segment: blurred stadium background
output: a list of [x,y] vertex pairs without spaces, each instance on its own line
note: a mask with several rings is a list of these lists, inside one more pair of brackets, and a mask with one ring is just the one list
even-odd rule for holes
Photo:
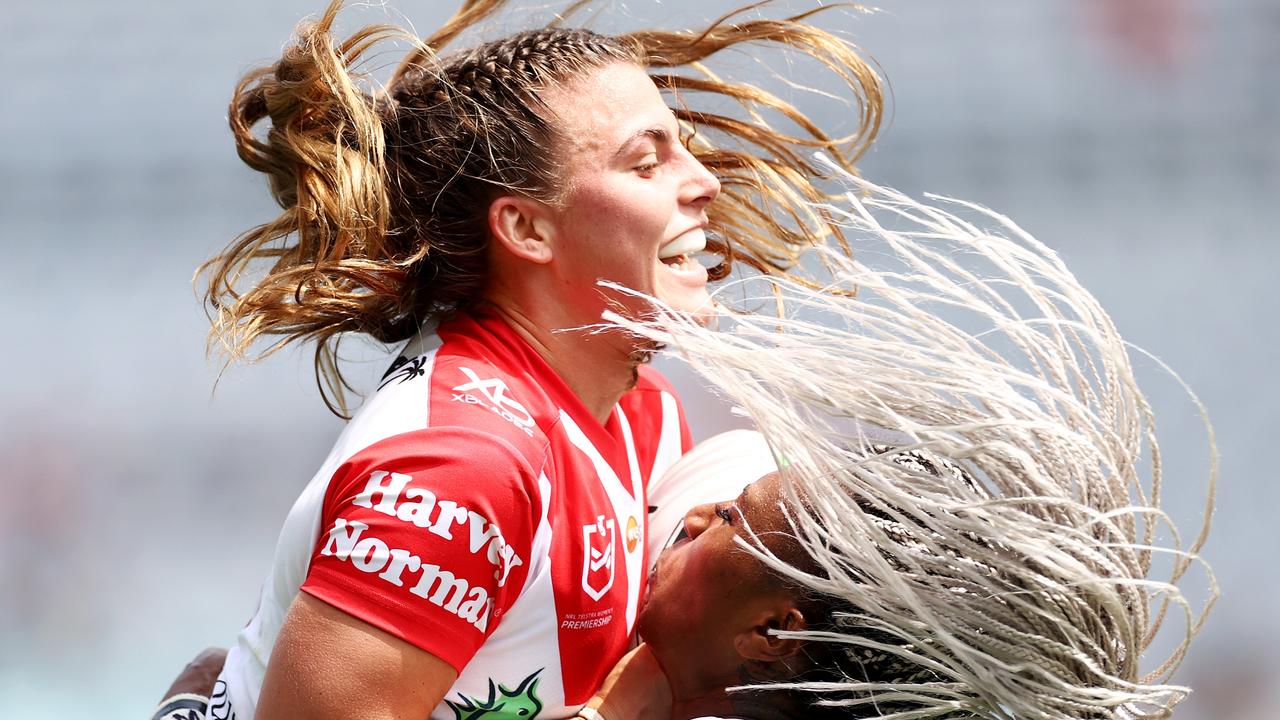
[[[0,64],[11,73],[0,102],[0,236],[6,259],[0,266],[4,344],[0,398],[0,718],[144,718],[181,665],[206,644],[227,644],[251,612],[283,514],[325,453],[339,426],[318,400],[307,353],[285,352],[253,367],[232,367],[213,391],[219,367],[204,356],[205,321],[189,280],[196,265],[240,231],[272,214],[263,182],[235,159],[225,124],[225,104],[240,73],[275,56],[296,21],[321,9],[321,0],[197,3],[10,2],[5,2]],[[1062,254],[1131,340],[1170,364],[1201,395],[1214,420],[1222,453],[1222,480],[1214,533],[1206,552],[1224,589],[1213,618],[1176,678],[1198,689],[1179,718],[1276,718],[1280,701],[1278,489],[1266,448],[1273,447],[1280,348],[1274,284],[1280,263],[1280,5],[1272,0],[1046,0],[1039,2],[886,0],[880,13],[832,19],[876,59],[892,85],[891,118],[861,169],[868,178],[916,194],[927,190],[980,202],[1010,215]],[[1202,434],[1188,400],[1149,360],[1140,360],[1163,424],[1171,506],[1188,530],[1208,462]],[[349,12],[348,25],[390,19],[433,29],[454,3],[397,1],[393,7],[368,6]],[[669,23],[690,17],[683,3],[610,2],[599,26]],[[682,388],[699,437],[725,426],[726,414],[684,370],[666,365]],[[718,0],[696,5],[701,19],[730,4]]]

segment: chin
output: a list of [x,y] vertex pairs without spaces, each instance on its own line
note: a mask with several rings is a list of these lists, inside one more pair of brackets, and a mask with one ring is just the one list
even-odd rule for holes
[[662,631],[664,627],[671,628],[669,613],[664,615],[664,608],[668,607],[666,600],[661,591],[655,592],[654,581],[655,576],[651,575],[647,586],[642,594],[635,625],[635,631],[642,641],[656,648],[661,648],[667,645]]
[[639,638],[649,649],[668,678],[682,671],[681,659],[678,653],[673,653],[669,644],[655,625],[661,623],[656,623],[652,613],[646,614],[642,608],[637,622],[636,631]]
[[659,299],[669,307],[679,313],[685,314],[700,325],[707,326],[714,320],[718,313],[717,306],[711,298],[705,291],[693,296],[685,295],[674,297],[658,295]]
[[695,322],[704,327],[711,326],[716,319],[719,313],[719,306],[707,295],[705,301],[692,310],[688,311]]

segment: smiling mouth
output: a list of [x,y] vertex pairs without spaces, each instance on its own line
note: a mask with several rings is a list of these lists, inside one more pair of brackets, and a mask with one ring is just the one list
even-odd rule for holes
[[665,265],[673,270],[694,271],[701,267],[692,256],[706,248],[706,238],[703,229],[699,227],[688,231],[662,246],[659,252],[659,260]]

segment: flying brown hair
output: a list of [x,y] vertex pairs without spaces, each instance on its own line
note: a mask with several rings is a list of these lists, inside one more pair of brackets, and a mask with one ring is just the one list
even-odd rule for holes
[[[554,203],[561,189],[553,152],[556,135],[537,99],[541,87],[614,62],[633,62],[647,68],[658,88],[679,98],[672,103],[687,148],[721,181],[722,192],[708,207],[708,250],[723,259],[709,274],[712,280],[724,278],[738,261],[764,273],[785,273],[802,250],[840,233],[813,205],[826,198],[818,184],[824,173],[808,158],[820,149],[848,170],[875,137],[882,113],[882,88],[876,73],[849,42],[811,23],[818,10],[780,19],[745,18],[751,4],[696,30],[647,30],[612,36],[553,24],[446,54],[450,42],[506,6],[505,0],[467,0],[439,30],[423,39],[392,25],[368,26],[338,42],[331,31],[343,0],[333,0],[318,20],[302,24],[278,61],[245,74],[231,98],[230,121],[239,157],[267,177],[281,215],[244,233],[200,268],[212,321],[211,342],[220,341],[230,360],[245,356],[261,335],[278,338],[262,355],[295,341],[316,341],[316,378],[331,410],[346,413],[337,349],[341,337],[361,333],[388,345],[412,337],[425,320],[480,303],[488,280],[486,212],[492,199],[511,192]],[[829,69],[856,111],[857,131],[843,137],[831,137],[791,103],[756,85],[721,79],[702,63],[719,52],[759,45],[799,52]],[[408,40],[413,46],[383,89],[360,70],[374,49],[391,40]],[[742,110],[735,115],[699,110],[700,100],[729,99]],[[766,118],[784,118],[795,130],[778,130]],[[253,131],[266,120],[265,136]],[[571,12],[591,3],[572,2]]]

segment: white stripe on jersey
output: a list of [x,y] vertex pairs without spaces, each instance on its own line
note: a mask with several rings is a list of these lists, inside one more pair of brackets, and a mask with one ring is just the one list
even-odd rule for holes
[[[631,590],[628,594],[626,609],[626,626],[629,632],[634,630],[638,607],[638,602],[644,589],[637,587],[639,578],[643,577],[643,543],[637,545],[636,550],[626,554],[627,566],[627,575],[631,583]],[[628,499],[636,498],[630,505],[636,509],[637,517],[643,517],[647,509],[640,507],[637,501],[644,496],[643,487],[634,441],[629,420],[620,407],[615,410],[627,446],[629,464],[632,477],[632,492]],[[619,515],[619,528],[625,528],[623,516]]]
[[[648,508],[641,507],[644,496],[638,461],[629,422],[620,407],[615,406],[614,411],[622,430],[628,456],[628,463],[633,475],[632,483],[634,495],[626,489],[606,460],[567,413],[560,411],[560,424],[571,443],[591,461],[601,485],[606,491],[613,506],[615,521],[620,532],[625,531],[627,519],[645,517]],[[628,584],[626,619],[628,633],[633,631],[637,605],[642,590],[640,580],[643,576],[643,543],[637,543],[635,547],[626,551],[626,568]]]
[[664,390],[661,394],[662,420],[662,428],[659,444],[655,454],[654,466],[650,475],[650,494],[652,494],[652,484],[662,477],[666,470],[677,462],[682,456],[682,441],[679,417],[680,413],[678,403],[675,397]]

